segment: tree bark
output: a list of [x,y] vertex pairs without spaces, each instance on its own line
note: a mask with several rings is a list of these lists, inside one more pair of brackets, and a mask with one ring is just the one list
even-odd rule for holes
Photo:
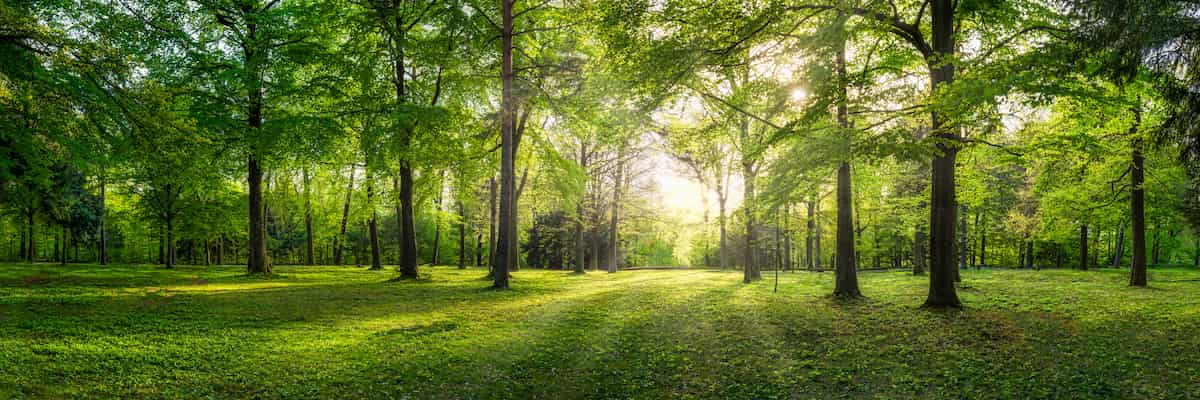
[[928,252],[926,248],[928,241],[925,231],[920,226],[914,231],[912,260],[913,264],[913,275],[925,275],[926,271],[926,264]]
[[99,204],[100,208],[99,212],[98,241],[98,263],[101,265],[106,265],[108,261],[107,244],[106,216],[107,212],[106,203],[106,178],[103,172],[100,173],[100,183]]
[[1083,222],[1080,229],[1080,250],[1079,269],[1085,272],[1088,268],[1088,255],[1089,249],[1088,224]]
[[306,244],[305,265],[311,266],[315,264],[314,255],[314,246],[312,220],[310,181],[308,167],[304,167],[302,176],[304,189],[305,226],[306,236]]
[[490,209],[489,228],[488,255],[489,271],[494,271],[494,266],[499,264],[496,254],[497,228],[497,210],[498,188],[496,179],[492,176],[489,180],[489,205]]
[[1123,221],[1118,233],[1117,240],[1115,244],[1115,249],[1113,253],[1110,265],[1115,268],[1122,266],[1125,238],[1125,225]]
[[368,163],[366,175],[367,205],[371,211],[371,215],[368,221],[369,239],[371,262],[369,270],[382,270],[381,254],[379,244],[377,221],[377,215],[374,204],[374,182],[373,175],[370,169],[370,163]]
[[459,213],[459,222],[458,226],[459,230],[459,242],[458,246],[459,250],[458,261],[458,269],[466,269],[467,248],[466,247],[466,214],[465,207],[460,200],[458,203]]
[[982,267],[986,266],[987,232],[987,217],[985,212],[981,218],[982,225],[977,228],[980,237],[979,258],[978,267]]
[[[958,137],[954,127],[946,123],[935,109],[931,114],[931,133],[941,141],[937,145],[940,154],[934,158],[932,165],[931,190],[930,249],[930,288],[924,307],[962,307],[957,295],[953,277],[956,271],[954,238],[955,234],[956,201],[955,194],[955,168]],[[954,33],[954,0],[931,0],[931,26],[933,59],[929,60],[931,91],[936,91],[939,87],[953,82],[955,71],[953,60],[955,50]]]
[[1025,268],[1035,268],[1040,271],[1040,266],[1037,266],[1035,261],[1034,246],[1034,240],[1030,239],[1027,239],[1025,244],[1026,248],[1025,252],[1026,258],[1025,263]]
[[719,227],[719,253],[718,257],[721,270],[727,270],[729,267],[728,244],[727,229],[727,196],[724,192],[727,187],[718,183],[718,195],[719,213],[718,217]]
[[622,160],[624,143],[622,143],[622,147],[618,152],[616,169],[616,173],[614,179],[613,196],[611,220],[610,242],[611,248],[611,255],[608,264],[608,273],[615,273],[618,269],[620,257],[619,230],[619,213],[621,197],[621,192],[623,176],[624,161]]
[[444,190],[444,179],[445,173],[444,170],[439,173],[438,192],[434,199],[435,212],[433,221],[435,229],[435,235],[433,245],[432,259],[430,265],[438,265],[440,258],[440,226]]
[[743,171],[744,188],[743,207],[745,218],[745,243],[746,249],[744,255],[743,282],[750,283],[761,278],[757,270],[755,255],[757,243],[755,227],[755,188],[754,184],[755,178],[754,167],[752,162],[742,161]]
[[[849,161],[843,159],[838,167],[836,187],[837,217],[835,268],[835,296],[853,298],[862,297],[857,278],[853,212],[852,187]],[[839,85],[838,89],[837,120],[841,129],[850,130],[847,106],[847,84],[845,38],[838,41],[838,50],[836,56],[836,63]],[[843,30],[844,26],[839,25],[839,31]],[[848,131],[842,135],[850,135]],[[846,141],[852,140],[847,136]]]
[[1139,103],[1134,109],[1135,121],[1130,131],[1132,142],[1131,195],[1131,215],[1133,256],[1131,262],[1130,286],[1147,287],[1147,277],[1144,202],[1144,158],[1142,152],[1142,141],[1138,136],[1138,129],[1141,122],[1141,111]]
[[400,263],[399,267],[402,279],[415,279],[419,277],[418,264],[418,258],[415,226],[413,193],[414,189],[413,171],[409,162],[403,159],[400,163],[399,174],[400,181],[399,190],[401,215],[400,220],[400,232],[401,236],[400,251]]
[[506,290],[509,286],[509,272],[515,264],[517,255],[509,251],[510,246],[516,239],[516,227],[511,225],[515,222],[515,165],[516,149],[515,134],[516,100],[514,90],[513,51],[514,22],[513,9],[513,1],[503,0],[501,7],[501,43],[501,79],[502,83],[501,112],[501,180],[500,184],[499,231],[497,243],[497,262],[493,269],[493,288]]
[[335,238],[334,257],[334,265],[343,265],[345,244],[346,239],[348,218],[350,210],[350,206],[353,192],[355,167],[351,164],[349,181],[345,198],[340,226],[339,235]]
[[806,234],[805,265],[807,270],[812,271],[817,263],[814,263],[814,241],[815,231],[814,200],[811,200],[806,203],[807,209]]
[[26,225],[28,241],[26,249],[26,261],[30,263],[34,262],[37,252],[35,230],[35,222],[34,222],[36,211],[30,210],[26,212],[27,221],[27,225]]
[[[584,219],[584,196],[581,196],[576,208],[575,235],[575,260],[573,268],[573,272],[577,274],[582,274],[586,272],[584,263],[586,255],[586,249]],[[587,144],[581,140],[579,158],[579,165],[584,172],[588,171],[589,163],[587,148]]]
[[166,219],[166,263],[165,267],[168,269],[172,269],[176,261],[176,250],[174,238],[173,224],[174,220],[174,216],[168,216]]

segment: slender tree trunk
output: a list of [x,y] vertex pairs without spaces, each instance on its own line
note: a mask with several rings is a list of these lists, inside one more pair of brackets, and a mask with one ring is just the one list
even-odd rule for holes
[[459,230],[459,242],[458,269],[466,269],[467,265],[466,261],[467,257],[466,238],[466,214],[465,207],[460,200],[458,203],[459,213],[459,222],[458,226]]
[[1142,141],[1139,136],[1138,129],[1141,122],[1141,109],[1140,104],[1134,108],[1135,121],[1130,130],[1130,135],[1133,136],[1132,143],[1131,194],[1131,206],[1132,240],[1133,254],[1131,264],[1130,286],[1147,287],[1147,277],[1144,204],[1144,158],[1142,152]]
[[624,164],[623,158],[624,142],[618,153],[618,158],[616,168],[616,173],[614,179],[613,195],[610,238],[611,254],[608,264],[608,273],[615,273],[618,269],[620,257],[619,230],[619,212],[620,206]]
[[1196,232],[1197,237],[1194,240],[1194,259],[1193,266],[1200,269],[1200,232]]
[[516,227],[511,225],[515,220],[515,166],[516,149],[515,134],[515,120],[517,107],[514,90],[513,51],[514,22],[513,9],[513,1],[501,1],[501,20],[502,26],[500,35],[502,44],[501,65],[502,94],[501,101],[501,173],[499,219],[500,223],[497,244],[497,263],[493,268],[494,288],[506,290],[509,286],[509,272],[515,264],[517,255],[509,251],[510,244],[516,240]]
[[349,181],[345,198],[338,236],[334,240],[334,265],[343,265],[344,259],[344,253],[347,235],[347,227],[351,201],[353,192],[355,167],[351,164]]
[[382,270],[382,265],[378,234],[377,214],[374,205],[374,182],[369,165],[366,176],[367,202],[367,206],[371,211],[371,215],[368,221],[369,238],[371,262],[370,270]]
[[223,234],[219,236],[216,247],[216,264],[219,266],[224,264],[224,246],[225,238]]
[[166,250],[166,268],[171,270],[176,262],[176,248],[174,238],[173,224],[174,220],[174,216],[168,216],[166,219]]
[[1122,266],[1124,248],[1125,238],[1125,225],[1123,221],[1118,234],[1117,239],[1111,261],[1111,266],[1115,268]]
[[978,228],[980,238],[979,257],[978,267],[982,267],[986,266],[987,244],[986,237],[987,239],[987,218],[985,213],[981,218],[982,225]]
[[1156,227],[1153,234],[1153,238],[1151,256],[1151,264],[1156,265],[1160,263],[1160,234]]
[[444,178],[445,174],[444,170],[439,173],[438,192],[434,199],[435,212],[434,217],[435,235],[433,244],[431,265],[438,265],[440,261],[440,226],[444,189]]
[[814,201],[811,200],[806,203],[807,207],[807,217],[806,226],[807,230],[806,234],[805,265],[807,270],[812,271],[817,263],[814,263],[814,250],[815,228],[814,205]]
[[1025,268],[1035,268],[1040,271],[1040,266],[1037,265],[1035,261],[1034,244],[1034,239],[1026,239],[1026,248],[1025,252],[1026,256],[1025,264]]
[[[585,267],[584,263],[586,255],[586,249],[584,219],[584,198],[582,195],[576,207],[575,236],[575,259],[573,272],[579,274],[585,273]],[[587,148],[587,144],[581,141],[579,156],[579,163],[583,171],[588,171],[589,163]]]
[[727,210],[726,212],[727,196],[722,191],[724,187],[719,187],[717,191],[721,192],[718,197],[719,209],[718,221],[719,225],[719,253],[718,257],[721,270],[727,270],[729,267],[728,240],[727,233]]
[[493,177],[489,179],[489,202],[490,208],[489,231],[488,257],[489,271],[495,271],[494,267],[499,264],[500,260],[496,257],[497,227],[498,185],[496,179]]
[[784,266],[785,270],[791,271],[793,267],[792,257],[793,257],[792,253],[791,238],[792,234],[789,225],[789,220],[791,216],[790,211],[790,204],[785,204],[784,208],[783,229],[784,235],[784,256],[785,262]]
[[306,243],[305,264],[310,266],[315,264],[314,253],[314,246],[312,220],[310,180],[309,172],[307,166],[302,170],[302,175],[304,190],[304,196]]
[[167,260],[165,251],[166,247],[166,236],[165,229],[161,226],[159,226],[158,255],[158,263],[163,265],[167,264]]
[[961,206],[960,219],[959,246],[958,250],[959,256],[959,267],[955,274],[956,282],[961,282],[961,277],[960,272],[968,268],[967,262],[968,244],[968,222],[967,224],[968,207],[964,205]]
[[476,235],[475,242],[476,246],[475,253],[475,259],[474,266],[478,267],[483,265],[483,238],[482,233],[476,227]]
[[98,263],[105,266],[108,262],[107,241],[106,218],[107,211],[106,204],[106,178],[103,170],[100,175],[99,211],[98,242]]
[[1080,252],[1079,269],[1085,272],[1088,268],[1088,253],[1089,249],[1088,224],[1083,222],[1080,229]]
[[928,242],[926,234],[922,227],[917,227],[914,233],[912,261],[913,263],[913,275],[925,275],[926,269],[926,264],[928,252],[925,246]]
[[32,264],[35,260],[35,257],[37,253],[35,230],[35,217],[36,211],[31,210],[26,213],[27,221],[27,226],[26,224],[28,242],[26,252],[26,261]]

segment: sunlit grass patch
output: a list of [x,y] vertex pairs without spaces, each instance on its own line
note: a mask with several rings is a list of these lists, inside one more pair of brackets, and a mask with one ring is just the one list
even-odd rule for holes
[[425,268],[426,280],[389,282],[395,271],[373,272],[347,267],[277,267],[280,279],[247,278],[242,267],[181,267],[170,271],[148,266],[98,266],[0,265],[0,398],[116,397],[121,398],[667,398],[1182,398],[1200,396],[1194,377],[1200,372],[1200,272],[1183,269],[1154,269],[1151,290],[1128,288],[1122,271],[964,271],[963,311],[931,312],[920,309],[928,279],[901,272],[863,273],[860,278],[865,299],[848,303],[831,298],[833,273],[781,273],[778,293],[772,293],[773,278],[743,286],[739,272],[654,270],[572,275],[566,271],[525,270],[514,273],[512,291],[489,290],[484,269]]

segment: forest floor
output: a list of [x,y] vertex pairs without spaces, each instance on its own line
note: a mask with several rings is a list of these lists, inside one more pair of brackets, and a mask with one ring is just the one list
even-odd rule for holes
[[425,268],[422,281],[386,283],[395,274],[345,267],[277,267],[278,276],[269,279],[245,277],[241,267],[71,266],[0,264],[0,398],[468,398],[563,399],[586,398],[911,398],[1070,398],[1200,398],[1200,270],[1152,268],[1150,289],[1127,288],[1125,271],[1000,270],[964,271],[961,293],[965,311],[940,312],[920,309],[928,279],[900,272],[862,274],[863,300],[844,304],[831,298],[833,274],[782,273],[776,294],[770,272],[761,283],[742,285],[740,273],[693,270],[651,270],[577,276],[558,271],[515,272],[512,291],[491,291],[481,269]]

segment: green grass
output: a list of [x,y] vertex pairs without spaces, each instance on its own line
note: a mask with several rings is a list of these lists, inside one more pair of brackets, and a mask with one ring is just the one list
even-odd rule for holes
[[960,313],[920,310],[927,279],[902,273],[863,273],[860,280],[867,299],[845,305],[830,298],[833,274],[783,273],[776,294],[770,280],[743,286],[740,274],[687,270],[653,270],[577,276],[555,271],[522,271],[514,274],[513,291],[489,291],[481,270],[427,269],[428,280],[385,283],[394,273],[340,267],[278,268],[280,276],[269,279],[243,277],[241,267],[163,269],[145,266],[98,266],[0,265],[0,398],[542,398],[754,398],[1070,398],[1200,398],[1200,272],[1186,269],[1152,269],[1150,289],[1127,288],[1125,271],[967,271],[960,295],[968,308]]

